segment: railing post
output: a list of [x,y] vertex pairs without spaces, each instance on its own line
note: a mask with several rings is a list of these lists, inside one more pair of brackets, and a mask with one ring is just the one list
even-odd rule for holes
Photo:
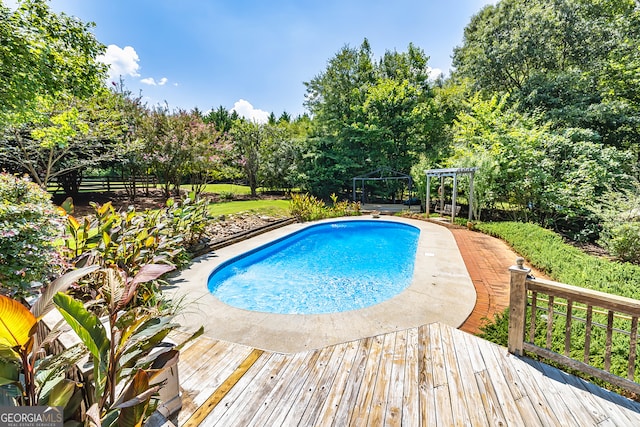
[[508,338],[508,351],[519,356],[523,356],[523,346],[525,330],[526,307],[527,303],[526,280],[527,275],[531,270],[523,267],[524,259],[520,257],[516,261],[517,265],[509,268],[510,274],[510,288]]

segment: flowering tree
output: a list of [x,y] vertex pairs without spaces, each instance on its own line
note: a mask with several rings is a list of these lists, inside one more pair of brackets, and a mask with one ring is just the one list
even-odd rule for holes
[[181,110],[171,115],[166,107],[159,107],[150,112],[144,122],[141,130],[146,146],[144,158],[148,161],[162,183],[163,181],[165,196],[170,196],[172,188],[177,195],[181,182],[188,176],[192,178],[192,182],[200,189],[208,180],[216,177],[224,167],[224,162],[232,147],[229,139],[217,130],[213,124],[206,124],[196,112],[186,112]]

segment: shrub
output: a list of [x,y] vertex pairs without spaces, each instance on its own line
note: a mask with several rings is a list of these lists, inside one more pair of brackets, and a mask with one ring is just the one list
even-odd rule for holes
[[620,260],[640,264],[640,184],[636,182],[633,189],[619,192],[610,192],[605,194],[599,205],[592,209],[602,222],[602,229],[599,242],[609,253]]
[[636,222],[623,222],[618,224],[607,224],[606,231],[601,237],[600,242],[607,250],[611,254],[622,261],[640,263],[640,223]]
[[50,195],[27,178],[19,178],[6,173],[0,173],[0,293],[16,298],[22,298],[35,295],[38,288],[50,278],[62,271],[63,263],[54,243],[56,238],[63,233],[63,219],[50,200]]
[[524,257],[534,266],[548,275],[554,280],[564,283],[637,299],[637,279],[640,275],[640,267],[629,263],[611,261],[607,259],[587,254],[563,241],[562,237],[551,231],[531,223],[502,222],[498,223],[480,223],[476,225],[479,230],[504,240],[518,253]]
[[322,201],[308,194],[293,194],[290,209],[291,215],[300,221],[313,221],[328,218],[343,216],[360,215],[360,204],[347,201],[338,201],[336,194],[331,194],[332,205],[328,206]]
[[222,191],[219,195],[220,199],[224,201],[231,201],[235,198],[235,194],[233,192],[227,191]]

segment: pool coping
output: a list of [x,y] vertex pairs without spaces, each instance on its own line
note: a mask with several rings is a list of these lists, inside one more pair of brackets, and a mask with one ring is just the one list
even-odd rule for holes
[[324,222],[363,220],[370,220],[372,216],[361,216],[287,225],[196,258],[190,266],[169,280],[170,286],[163,291],[173,300],[180,301],[183,307],[177,318],[182,330],[191,331],[204,325],[206,336],[217,339],[250,346],[254,348],[284,353],[292,353],[320,348],[340,343],[419,326],[437,321],[458,328],[473,310],[476,300],[476,292],[453,235],[447,228],[431,223],[402,217],[384,216],[378,220],[397,222],[413,225],[421,230],[419,239],[413,278],[409,287],[391,299],[367,308],[338,313],[308,315],[253,312],[229,306],[210,294],[207,288],[208,277],[216,267],[234,257],[304,228]]

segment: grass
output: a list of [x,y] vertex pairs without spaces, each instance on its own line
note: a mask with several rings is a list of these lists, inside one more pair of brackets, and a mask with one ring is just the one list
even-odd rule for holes
[[275,217],[286,217],[290,216],[290,200],[248,200],[246,201],[235,201],[214,203],[209,206],[209,210],[212,215],[216,216],[243,213],[249,213],[265,215]]
[[[207,193],[223,194],[225,193],[239,195],[247,195],[251,194],[250,187],[248,186],[229,183],[222,183],[218,184],[207,184],[203,191]],[[191,191],[191,184],[184,184],[186,185],[181,185],[181,189],[187,191]]]

